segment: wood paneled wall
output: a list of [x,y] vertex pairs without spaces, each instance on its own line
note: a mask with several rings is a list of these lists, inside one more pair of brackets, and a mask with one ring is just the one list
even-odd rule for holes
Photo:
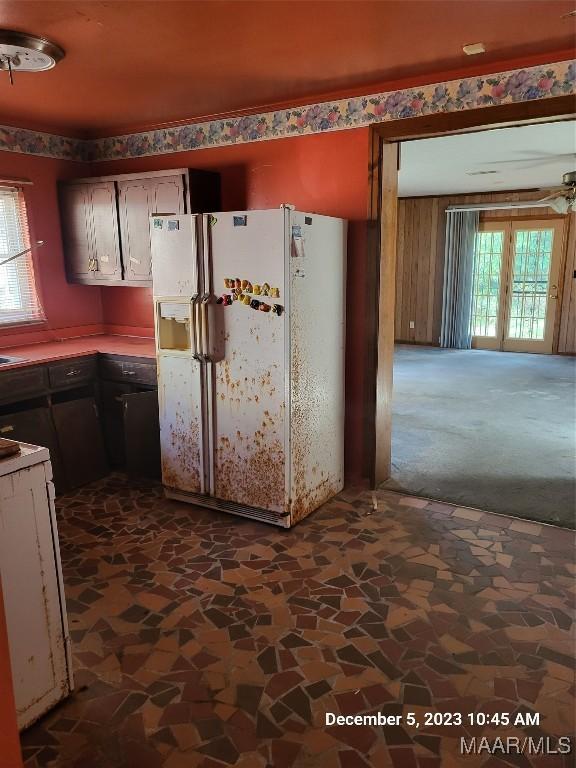
[[[443,291],[446,207],[453,204],[496,202],[505,202],[540,199],[543,193],[535,191],[509,193],[489,193],[435,197],[405,198],[399,200],[398,215],[398,240],[396,288],[395,337],[398,342],[434,345],[439,343]],[[559,352],[575,352],[576,318],[576,281],[573,276],[575,267],[576,235],[575,215],[566,216],[564,276],[561,298],[562,303],[558,321],[557,348]],[[528,217],[543,218],[553,214],[552,209],[532,208],[521,209],[486,211],[481,214],[481,220],[516,217]]]

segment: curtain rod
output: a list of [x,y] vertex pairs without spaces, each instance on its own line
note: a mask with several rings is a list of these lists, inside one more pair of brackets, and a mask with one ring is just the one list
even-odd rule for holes
[[30,179],[26,178],[14,177],[0,177],[0,184],[6,184],[19,186],[24,185],[33,185],[33,183]]
[[505,210],[509,209],[526,208],[551,207],[550,202],[538,201],[526,201],[522,202],[500,203],[483,203],[473,204],[451,205],[446,207],[446,213],[461,211]]

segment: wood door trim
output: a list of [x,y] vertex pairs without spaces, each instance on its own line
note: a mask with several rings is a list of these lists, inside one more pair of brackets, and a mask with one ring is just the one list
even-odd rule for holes
[[376,368],[376,400],[379,405],[376,413],[375,436],[375,453],[376,457],[374,474],[376,483],[380,484],[390,477],[391,467],[391,430],[393,375],[395,301],[396,277],[397,212],[398,206],[397,192],[398,178],[398,143],[385,143],[381,150],[380,241],[380,257],[378,289],[378,317],[379,327]]
[[[421,138],[456,134],[538,123],[574,119],[576,111],[574,96],[566,96],[481,108],[455,113],[440,113],[382,123],[370,128],[368,183],[368,284],[366,288],[367,324],[366,342],[367,346],[364,425],[364,474],[368,476],[372,487],[377,487],[378,475],[387,462],[386,455],[390,455],[392,433],[391,426],[391,400],[380,401],[378,397],[378,378],[381,384],[386,377],[392,379],[393,357],[380,359],[379,350],[389,343],[393,351],[394,338],[381,342],[380,336],[389,333],[388,320],[386,329],[381,334],[379,310],[382,304],[382,293],[391,293],[380,277],[396,270],[396,249],[387,253],[375,235],[377,228],[374,219],[382,181],[383,149],[386,144]],[[395,295],[392,291],[388,310],[394,316]],[[378,157],[378,168],[374,165]]]

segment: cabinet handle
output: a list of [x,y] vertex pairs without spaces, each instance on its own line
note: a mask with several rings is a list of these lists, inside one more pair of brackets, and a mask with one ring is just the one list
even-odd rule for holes
[[0,428],[0,433],[5,433],[14,431],[14,429],[13,425],[6,425]]
[[134,371],[130,371],[124,370],[123,373],[124,376],[131,376],[136,375],[136,372]]
[[69,371],[66,374],[67,377],[74,376],[75,376],[81,373],[82,371],[78,369],[73,369]]

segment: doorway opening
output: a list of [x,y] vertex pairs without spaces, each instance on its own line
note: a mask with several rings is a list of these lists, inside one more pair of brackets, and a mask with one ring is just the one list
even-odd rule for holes
[[[541,202],[567,171],[573,171],[576,154],[574,122],[566,121],[410,141],[401,145],[398,197],[395,291],[391,471],[382,487],[451,503],[572,527],[575,523],[574,467],[576,410],[575,390],[576,266],[576,214],[570,210],[563,214]],[[446,310],[446,231],[447,209],[479,208],[469,267],[469,345],[440,345]]]

